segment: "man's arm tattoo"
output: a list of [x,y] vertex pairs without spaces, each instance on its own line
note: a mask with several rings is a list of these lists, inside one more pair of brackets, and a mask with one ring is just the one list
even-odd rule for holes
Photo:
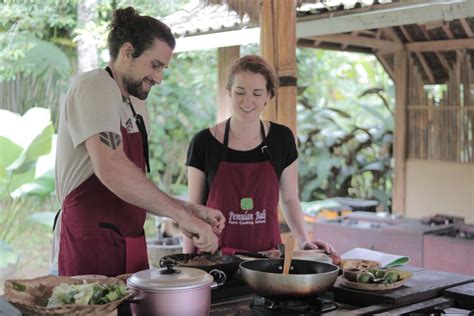
[[100,141],[109,147],[114,150],[119,146],[121,142],[121,138],[120,135],[117,134],[112,132],[102,132],[99,134],[100,140]]

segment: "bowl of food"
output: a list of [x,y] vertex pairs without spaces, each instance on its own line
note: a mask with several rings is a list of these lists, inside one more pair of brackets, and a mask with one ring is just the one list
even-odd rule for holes
[[342,271],[344,277],[348,280],[356,283],[358,275],[364,272],[363,270],[355,268],[350,268]]
[[5,283],[5,296],[6,300],[13,304],[25,315],[106,315],[114,311],[120,303],[133,295],[133,293],[127,290],[124,282],[115,278],[87,278],[83,279],[60,276],[46,276],[32,279],[27,279],[7,280]]

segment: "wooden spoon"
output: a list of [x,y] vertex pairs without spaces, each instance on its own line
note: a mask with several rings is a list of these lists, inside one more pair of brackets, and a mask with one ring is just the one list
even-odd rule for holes
[[285,250],[284,263],[283,270],[282,274],[287,275],[289,274],[289,272],[293,255],[294,245],[295,238],[294,238],[293,234],[288,234],[285,239]]

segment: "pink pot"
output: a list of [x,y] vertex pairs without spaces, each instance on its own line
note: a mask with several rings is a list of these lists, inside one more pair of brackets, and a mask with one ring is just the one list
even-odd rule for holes
[[[167,268],[151,269],[138,272],[132,275],[127,281],[128,287],[138,291],[130,305],[133,316],[153,315],[162,316],[178,316],[180,315],[205,316],[209,315],[211,296],[211,287],[213,288],[223,284],[225,280],[225,275],[219,270],[214,270],[209,273],[198,269],[183,267],[178,267],[174,268],[169,266]],[[217,284],[211,275],[217,274],[221,281]]]

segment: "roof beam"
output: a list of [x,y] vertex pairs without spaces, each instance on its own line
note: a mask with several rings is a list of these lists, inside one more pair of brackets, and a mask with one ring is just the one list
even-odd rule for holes
[[[335,47],[330,45],[324,44],[328,42],[323,42],[315,40],[309,38],[305,38],[303,39],[298,39],[297,42],[297,47],[304,48],[311,48],[318,49],[331,50],[341,52],[341,47]],[[361,53],[366,54],[373,54],[373,51],[371,49],[362,47],[361,46],[355,47],[357,46],[349,46],[351,47],[347,47],[344,51],[349,52]]]
[[400,2],[400,6],[396,6],[384,9],[371,10],[371,11],[332,17],[318,18],[297,22],[297,38],[343,33],[362,30],[390,27],[399,25],[428,23],[434,21],[449,21],[474,16],[474,1],[459,0],[443,1],[436,1],[432,0],[421,3],[410,4],[406,2]]
[[451,31],[449,27],[449,24],[448,23],[444,23],[442,26],[442,28],[445,33],[449,39],[453,39],[454,37],[454,36]]
[[246,29],[224,32],[211,33],[202,35],[177,38],[176,41],[176,48],[173,53],[175,53],[196,50],[201,49],[205,49],[234,46],[245,45],[252,43],[260,43],[260,28],[250,28]]
[[380,53],[377,53],[375,54],[377,58],[387,72],[393,81],[394,79],[395,81],[395,76],[394,71],[390,66],[390,65],[386,59],[384,54]]
[[[347,48],[349,44],[347,43],[346,43],[342,45],[341,48],[342,49],[344,50],[347,49]],[[358,35],[358,31],[353,31],[352,33],[351,31],[351,36],[356,36]]]
[[[439,52],[434,52],[434,53],[437,57],[442,65],[448,73],[451,71],[451,67],[449,64],[449,63],[445,57]],[[427,40],[430,40],[431,38],[429,34],[424,27],[420,27],[421,30]]]
[[394,28],[388,27],[390,28],[383,28],[382,31],[384,33],[387,35],[394,41],[401,44],[402,42],[396,33],[393,29]]
[[468,37],[473,37],[473,33],[470,27],[464,18],[459,20],[465,32]]
[[452,51],[460,49],[474,49],[474,38],[470,38],[466,39],[458,39],[446,40],[430,41],[407,43],[405,45],[406,49],[413,52],[423,52],[448,51]]
[[366,47],[384,51],[394,51],[403,47],[398,43],[391,41],[371,38],[359,36],[355,36],[344,34],[334,35],[319,36],[311,37],[311,39],[329,42],[342,44],[343,45],[352,45]]
[[[424,71],[426,74],[430,83],[434,83],[435,81],[434,76],[430,68],[427,63],[426,59],[424,57],[421,52],[415,52],[415,54],[420,62]],[[400,28],[403,34],[407,40],[409,42],[413,42],[413,40],[410,35],[406,30],[404,26],[400,26]]]

